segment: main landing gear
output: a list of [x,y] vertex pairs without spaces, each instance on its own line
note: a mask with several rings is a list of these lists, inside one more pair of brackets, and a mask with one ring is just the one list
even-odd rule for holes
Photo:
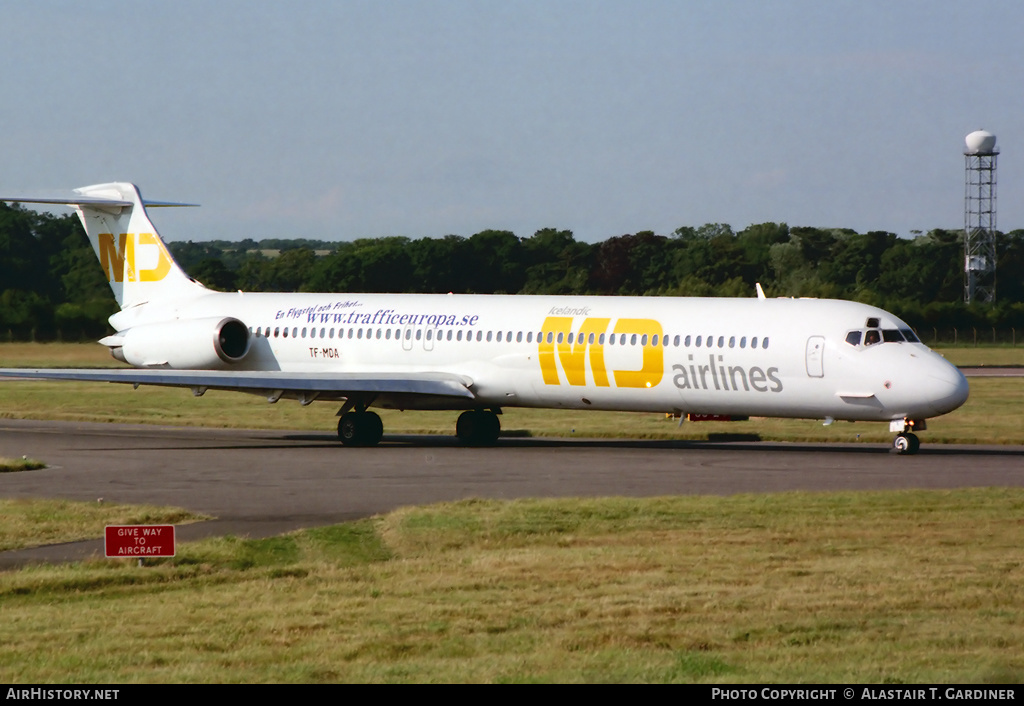
[[472,410],[462,413],[458,418],[456,428],[456,435],[460,443],[467,446],[490,446],[495,444],[500,434],[500,422],[495,412],[484,410]]
[[[383,437],[383,424],[381,418],[375,412],[352,410],[344,413],[338,423],[338,436],[343,445],[357,447],[365,447],[377,445]],[[500,434],[500,422],[497,414],[489,410],[471,410],[462,413],[457,420],[456,435],[461,444],[467,446],[489,446],[495,444]]]
[[344,414],[338,422],[338,437],[345,446],[373,446],[379,443],[383,434],[383,424],[381,418],[375,412],[361,411],[351,411]]
[[893,442],[893,451],[899,455],[912,455],[917,453],[920,446],[920,442],[914,431],[919,431],[927,429],[925,420],[900,419],[894,420],[890,423],[890,431],[898,433]]

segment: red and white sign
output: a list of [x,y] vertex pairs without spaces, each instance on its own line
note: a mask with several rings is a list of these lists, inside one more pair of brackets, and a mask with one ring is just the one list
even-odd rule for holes
[[134,525],[130,526],[105,526],[105,557],[112,558],[174,557],[175,553],[175,529],[173,525]]

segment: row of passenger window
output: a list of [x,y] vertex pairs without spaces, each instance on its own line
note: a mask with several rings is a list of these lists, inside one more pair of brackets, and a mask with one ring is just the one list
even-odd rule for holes
[[[563,332],[541,331],[536,334],[536,342],[559,343],[614,345],[678,347],[737,348],[768,349],[769,337],[760,337],[713,336],[626,334],[585,333],[567,334]],[[353,339],[402,340],[404,329],[376,328],[353,328],[345,329],[297,327],[275,327],[249,328],[253,335],[266,338]],[[404,340],[451,341],[503,342],[534,343],[535,332],[491,331],[467,331],[450,329],[442,330],[405,328]]]

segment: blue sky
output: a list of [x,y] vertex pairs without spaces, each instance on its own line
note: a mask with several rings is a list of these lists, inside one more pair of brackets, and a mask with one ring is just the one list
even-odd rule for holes
[[153,219],[168,240],[297,237],[344,240],[359,237],[469,235],[487,228],[508,229],[525,238],[542,227],[567,228],[587,242],[647,229],[667,235],[680,226],[726,221],[736,229],[764,221],[897,232],[963,226],[964,135],[983,127],[999,137],[998,227],[1024,229],[1024,2],[864,2],[499,1],[138,2],[22,0],[0,6],[0,143],[3,191],[50,190],[118,180],[135,182],[148,198],[200,202],[202,209],[157,211]]

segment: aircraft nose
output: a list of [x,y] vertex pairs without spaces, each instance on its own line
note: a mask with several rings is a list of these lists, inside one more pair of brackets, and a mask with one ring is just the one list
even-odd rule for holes
[[929,376],[932,387],[930,405],[936,415],[948,413],[962,406],[969,397],[969,386],[967,380],[960,370],[947,361],[943,359],[936,362],[937,364]]

